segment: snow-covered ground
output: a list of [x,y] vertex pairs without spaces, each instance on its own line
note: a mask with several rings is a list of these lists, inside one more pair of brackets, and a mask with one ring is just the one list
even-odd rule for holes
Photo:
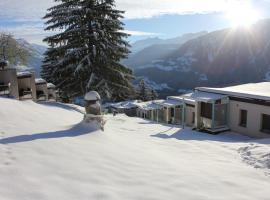
[[21,102],[14,100],[0,98],[0,200],[7,200],[59,200],[93,200],[110,199],[121,200],[150,200],[209,199],[217,200],[222,199],[233,199],[237,200],[252,199],[268,200],[270,195],[269,159],[270,146],[268,140],[252,140],[236,134],[228,133],[215,136],[196,132],[189,129],[182,130],[180,127],[158,124],[136,118],[129,118],[123,115],[113,116],[106,116],[107,122],[104,132],[96,130],[93,126],[81,123],[82,117],[81,108],[71,105],[65,105],[53,103],[37,104],[30,101]]

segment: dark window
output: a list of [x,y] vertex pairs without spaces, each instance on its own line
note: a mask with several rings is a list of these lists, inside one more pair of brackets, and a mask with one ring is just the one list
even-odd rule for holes
[[270,135],[270,115],[263,114],[262,117],[262,132],[269,133]]
[[239,125],[243,127],[247,127],[247,110],[240,110],[240,121]]
[[175,109],[173,108],[171,108],[171,117],[175,117],[174,116]]
[[192,112],[192,122],[194,125],[195,121],[195,112]]
[[212,119],[212,104],[208,103],[206,103],[202,102],[201,105],[201,116],[209,119]]

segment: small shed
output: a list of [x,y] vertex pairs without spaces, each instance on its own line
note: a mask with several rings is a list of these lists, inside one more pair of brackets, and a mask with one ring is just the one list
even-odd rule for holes
[[56,86],[55,85],[51,83],[47,83],[48,98],[48,100],[57,100],[56,92],[55,88],[56,90]]
[[154,102],[156,101],[147,101],[149,102],[145,102],[137,103],[138,108],[137,109],[137,117],[138,117],[151,120],[154,121],[160,121],[160,118],[158,117],[159,113],[158,113],[160,109],[162,109],[163,108],[159,105]]
[[168,99],[166,100],[158,101],[155,103],[159,105],[163,108],[160,111],[160,118],[162,118],[163,122],[171,124],[181,124],[182,122],[182,118],[183,102],[172,99]]
[[36,101],[36,92],[35,77],[34,73],[29,71],[25,71],[21,72],[17,72],[18,85],[19,95],[19,99],[23,100],[24,99],[34,99],[32,100]]
[[15,68],[10,68],[7,66],[7,62],[1,61],[0,62],[0,96],[5,96],[12,97],[18,99],[19,99],[18,82]]
[[35,81],[36,88],[36,92],[37,100],[39,101],[43,101],[41,100],[47,101],[48,99],[48,92],[47,83],[44,79],[40,78],[36,78]]

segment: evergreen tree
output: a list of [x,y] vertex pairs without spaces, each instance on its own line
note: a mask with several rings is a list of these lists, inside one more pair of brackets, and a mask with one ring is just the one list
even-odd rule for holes
[[150,92],[150,99],[152,100],[156,100],[158,97],[158,95],[156,91],[152,88]]
[[90,90],[96,90],[105,97],[115,100],[121,100],[126,98],[134,91],[131,82],[133,77],[131,70],[120,64],[120,60],[124,58],[128,55],[128,43],[124,40],[128,35],[122,32],[123,28],[123,24],[121,21],[123,12],[115,9],[114,0],[54,0],[60,4],[49,9],[45,17],[47,26],[45,30],[51,31],[58,31],[60,32],[43,40],[48,43],[49,47],[45,55],[41,76],[47,80],[54,83],[60,89],[71,97],[81,95]]
[[158,95],[156,91],[148,85],[146,83],[144,80],[145,79],[142,79],[139,84],[137,92],[137,96],[138,96],[137,98],[143,101],[148,101],[157,99]]

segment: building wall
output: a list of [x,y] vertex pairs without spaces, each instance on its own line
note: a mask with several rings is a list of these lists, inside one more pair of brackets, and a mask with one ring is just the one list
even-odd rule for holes
[[[270,137],[270,134],[267,134],[260,131],[261,127],[261,122],[262,114],[266,114],[270,115],[270,106],[265,106],[242,102],[231,100],[230,99],[229,108],[229,126],[232,131],[247,135],[251,137],[260,138]],[[240,110],[242,109],[247,110],[247,127],[243,127],[239,126],[240,120]]]
[[186,111],[185,115],[186,113],[185,119],[186,117],[185,121],[187,126],[194,126],[193,117],[193,113],[195,113],[195,108],[193,107],[187,106],[185,110],[186,110]]
[[32,91],[32,97],[33,101],[34,101],[38,100],[36,98],[36,91],[35,78],[33,74],[30,78],[18,79],[18,86],[19,90],[21,89],[25,89],[30,88]]
[[19,99],[18,81],[17,78],[16,69],[5,69],[0,71],[0,82],[4,82],[6,84],[10,83],[10,96],[14,98]]
[[56,94],[55,89],[48,89],[48,97],[51,96],[51,98],[55,99],[56,101],[57,97],[56,99]]
[[37,84],[36,87],[36,91],[43,91],[43,93],[44,93],[46,97],[45,96],[46,99],[44,100],[48,100],[48,93],[47,84]]

